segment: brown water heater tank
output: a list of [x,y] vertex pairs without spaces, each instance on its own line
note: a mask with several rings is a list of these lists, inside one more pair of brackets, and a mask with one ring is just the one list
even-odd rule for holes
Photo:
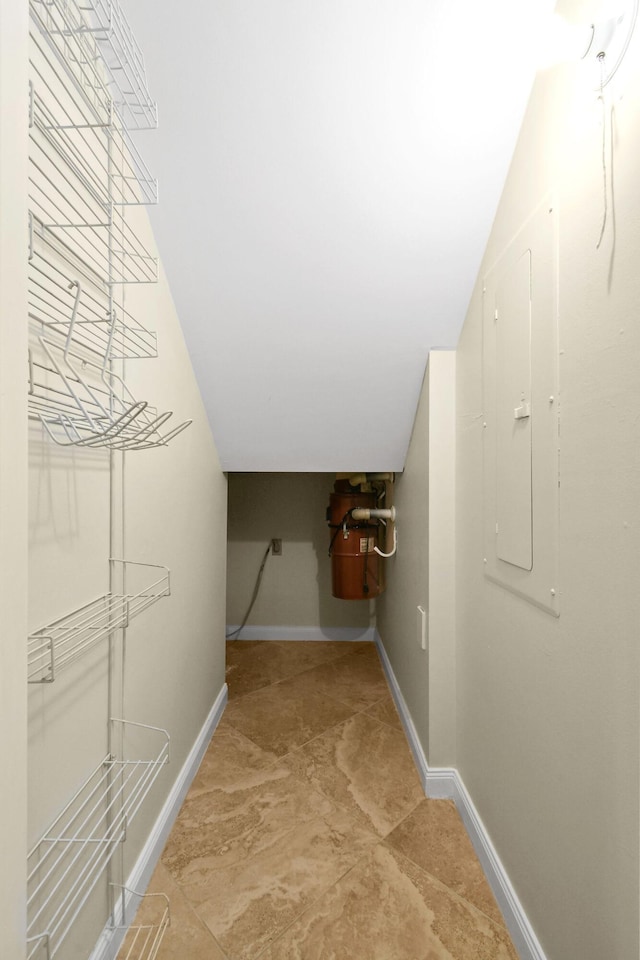
[[356,521],[350,515],[350,511],[356,507],[372,509],[376,507],[376,495],[372,493],[363,493],[353,489],[347,480],[337,480],[330,496],[330,503],[327,515],[331,536],[330,554],[332,563],[332,595],[340,599],[355,600],[370,599],[382,593],[380,558],[373,548],[378,546],[379,526],[375,521]]

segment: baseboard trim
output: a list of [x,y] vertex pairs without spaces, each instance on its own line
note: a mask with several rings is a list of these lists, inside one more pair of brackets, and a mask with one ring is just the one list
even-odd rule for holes
[[[327,640],[352,642],[359,641],[367,641],[374,642],[376,637],[376,631],[374,627],[333,627],[299,626],[257,626],[249,625],[244,627],[237,639],[242,640],[317,641]],[[226,635],[228,636],[237,631],[240,625],[226,625]]]
[[[141,894],[146,890],[181,806],[227,704],[228,690],[226,682],[221,689],[177,777],[137,860],[126,881],[127,888]],[[140,896],[127,892],[124,899],[124,911],[121,906],[115,918],[116,930],[108,921],[103,930],[88,960],[115,960],[126,934],[126,927],[131,923],[140,902]]]
[[485,827],[459,774],[455,771],[455,779],[453,799],[465,825],[468,834],[502,912],[514,944],[521,960],[547,960],[544,951],[530,923]]
[[430,797],[427,785],[430,772],[427,761],[410,713],[399,686],[389,659],[379,634],[376,629],[375,643],[382,663],[383,669],[402,722],[418,771],[425,794]]
[[388,682],[411,748],[426,796],[435,799],[453,799],[497,901],[514,944],[521,960],[547,960],[544,952],[527,917],[487,831],[456,768],[430,768],[406,703],[402,694],[380,636],[376,630],[375,641]]

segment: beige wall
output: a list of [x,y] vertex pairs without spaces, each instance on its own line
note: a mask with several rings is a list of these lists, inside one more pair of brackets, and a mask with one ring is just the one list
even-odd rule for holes
[[429,525],[428,558],[429,604],[428,629],[429,687],[428,703],[429,722],[428,761],[433,767],[450,767],[456,763],[455,626],[455,385],[456,358],[454,351],[433,351],[429,358],[429,458],[428,481]]
[[629,960],[638,956],[638,658],[640,523],[640,327],[637,314],[640,301],[640,188],[636,163],[640,144],[640,35],[637,31],[623,71],[606,93],[608,219],[602,245],[596,249],[603,213],[602,108],[582,65],[569,64],[538,77],[480,275],[490,268],[529,215],[551,191],[559,213],[560,472],[559,557],[560,618],[556,618],[483,577],[482,399],[482,283],[477,284],[457,351],[457,763],[462,776],[550,960]]
[[[394,500],[398,515],[398,550],[396,556],[386,561],[387,590],[377,601],[377,627],[430,766],[451,766],[455,761],[455,667],[453,551],[454,547],[454,468],[455,356],[451,351],[432,351],[429,355],[404,472],[396,476]],[[427,649],[423,650],[419,642],[418,605],[427,612]]]
[[428,611],[429,599],[428,563],[429,523],[429,456],[430,370],[427,364],[418,405],[404,471],[395,477],[394,498],[398,520],[398,548],[396,556],[386,561],[387,588],[384,594],[376,601],[377,628],[424,750],[428,752],[429,734],[429,713],[428,698],[429,664],[428,653],[420,648],[417,641],[417,605]]
[[25,651],[27,596],[26,478],[27,474],[25,362],[27,345],[25,320],[27,219],[26,212],[27,162],[27,4],[0,4],[0,211],[0,420],[0,615],[1,631],[0,654],[0,755],[2,762],[0,781],[0,940],[4,960],[19,960],[24,957],[26,862],[26,662]]
[[324,518],[335,478],[332,474],[230,474],[229,479],[229,498],[227,623],[234,626],[241,623],[249,603],[266,546],[273,537],[283,539],[283,556],[268,556],[259,595],[247,625],[299,627],[368,629],[370,620],[368,601],[349,601],[334,599],[331,594],[330,560],[328,554],[330,533]]
[[[128,362],[127,382],[135,396],[147,396],[162,410],[173,410],[172,424],[192,417],[193,424],[164,448],[129,455],[125,467],[125,556],[168,565],[171,572],[171,596],[158,602],[134,622],[127,641],[123,698],[125,715],[167,728],[171,735],[171,761],[163,781],[135,827],[142,843],[225,681],[225,623],[227,480],[222,471],[166,278],[162,269],[157,286],[130,289],[129,308],[158,331],[158,360]],[[137,855],[134,837],[126,849],[126,866],[132,865]]]

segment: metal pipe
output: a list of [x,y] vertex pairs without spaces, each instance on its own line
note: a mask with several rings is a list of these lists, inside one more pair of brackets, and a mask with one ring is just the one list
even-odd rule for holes
[[382,519],[389,520],[395,523],[396,515],[396,510],[394,506],[390,508],[355,508],[351,511],[351,515],[354,520],[359,520]]

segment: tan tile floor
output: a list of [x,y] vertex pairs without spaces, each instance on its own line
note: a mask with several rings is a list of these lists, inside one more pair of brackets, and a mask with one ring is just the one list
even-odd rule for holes
[[228,644],[229,704],[180,811],[149,889],[169,894],[172,920],[157,960],[518,960],[499,911],[453,803],[425,799],[374,645],[331,642],[237,642]]

